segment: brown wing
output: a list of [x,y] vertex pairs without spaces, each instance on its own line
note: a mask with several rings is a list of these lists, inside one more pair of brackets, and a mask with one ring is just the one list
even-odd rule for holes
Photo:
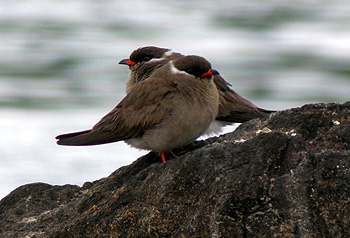
[[256,118],[261,118],[274,111],[270,111],[256,107],[254,104],[247,100],[242,97],[233,90],[229,88],[230,84],[223,79],[220,75],[214,75],[214,81],[218,89],[220,97],[219,98],[219,110],[218,115],[215,120],[218,120],[228,122],[236,122],[240,123]]
[[176,90],[172,85],[157,81],[158,82],[146,82],[148,83],[141,82],[110,112],[101,119],[91,130],[61,135],[55,138],[60,140],[57,143],[61,145],[92,145],[108,143],[124,140],[141,136],[147,130],[160,124],[165,118],[171,114],[173,108],[171,103],[169,102]]

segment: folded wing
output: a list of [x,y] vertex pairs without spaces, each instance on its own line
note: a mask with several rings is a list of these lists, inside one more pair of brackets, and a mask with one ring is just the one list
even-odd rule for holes
[[219,112],[216,120],[228,122],[235,122],[239,123],[247,121],[256,118],[261,118],[266,116],[274,111],[267,110],[256,107],[255,105],[238,94],[233,90],[229,88],[230,84],[223,79],[220,75],[214,75],[214,81],[218,89],[220,95],[220,99]]
[[67,145],[78,146],[104,144],[142,136],[145,131],[156,126],[162,122],[165,118],[171,114],[172,110],[172,106],[168,103],[169,101],[164,99],[172,96],[176,89],[161,82],[152,82],[152,90],[148,89],[151,85],[148,83],[140,82],[113,110],[106,115],[90,130],[60,135],[55,138],[58,139],[57,144],[62,145]]

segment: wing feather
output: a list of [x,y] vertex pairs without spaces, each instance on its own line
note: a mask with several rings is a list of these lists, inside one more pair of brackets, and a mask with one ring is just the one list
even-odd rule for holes
[[264,109],[258,108],[252,103],[246,99],[241,96],[229,87],[231,85],[223,79],[220,75],[214,75],[214,81],[218,89],[220,95],[219,100],[219,112],[216,120],[228,122],[236,122],[240,123],[256,118],[261,118],[274,111],[269,111]]
[[63,145],[92,145],[108,143],[139,137],[147,130],[157,126],[172,113],[172,100],[166,100],[171,99],[176,91],[177,88],[163,80],[148,80],[139,83],[135,87],[115,108],[106,115],[90,130],[62,135],[55,137],[60,140],[56,143]]

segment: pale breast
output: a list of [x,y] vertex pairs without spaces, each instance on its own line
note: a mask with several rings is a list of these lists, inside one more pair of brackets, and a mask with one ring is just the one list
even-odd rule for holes
[[127,143],[137,148],[151,150],[160,152],[163,151],[167,151],[187,145],[203,134],[209,127],[212,121],[214,121],[218,111],[218,100],[219,96],[215,85],[211,82],[204,82],[204,85],[194,85],[194,87],[200,87],[201,91],[192,92],[191,100],[185,95],[181,94],[181,93],[172,98],[169,102],[174,108],[173,113],[160,124],[156,126],[156,127],[145,132],[142,137],[126,140]]

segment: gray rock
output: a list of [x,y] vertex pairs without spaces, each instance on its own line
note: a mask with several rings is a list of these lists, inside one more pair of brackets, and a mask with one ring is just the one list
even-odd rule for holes
[[252,120],[242,124],[232,133],[194,143],[187,147],[173,152],[179,157],[162,164],[157,153],[150,153],[140,158],[130,165],[120,168],[108,177],[91,183],[87,182],[81,187],[71,185],[55,186],[39,183],[22,186],[12,192],[0,202],[0,237],[350,237],[350,102],[342,104],[318,104],[305,106],[275,113],[268,118]]

